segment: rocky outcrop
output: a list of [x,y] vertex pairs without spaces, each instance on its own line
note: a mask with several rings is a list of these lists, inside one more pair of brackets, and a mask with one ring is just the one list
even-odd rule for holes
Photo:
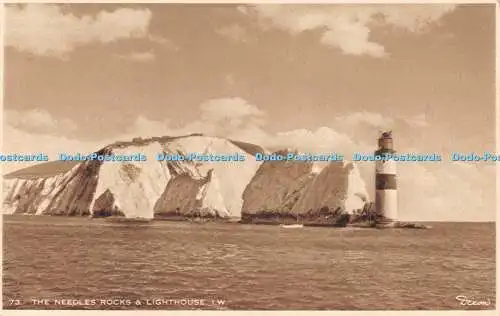
[[[158,137],[147,139],[137,138],[130,142],[118,142],[99,150],[99,154],[113,155],[143,153],[148,157],[148,161],[107,162],[93,160],[79,163],[48,163],[18,171],[4,177],[4,196],[3,207],[4,213],[47,215],[90,215],[96,217],[123,216],[129,218],[180,217],[240,218],[244,220],[269,219],[300,219],[304,221],[323,221],[335,223],[361,208],[368,199],[364,184],[355,165],[349,162],[316,163],[301,161],[267,161],[263,163],[255,160],[253,154],[269,152],[256,145],[197,134],[180,137]],[[157,153],[186,156],[191,153],[240,155],[246,157],[246,161],[202,161],[156,160]],[[44,168],[52,170],[43,175]]]
[[[350,220],[350,215],[363,208],[369,197],[356,166],[351,162],[332,161],[321,166],[317,163],[309,162],[283,161],[266,161],[261,166],[243,194],[245,203],[243,209],[242,220],[247,222],[276,221],[287,221],[298,220],[303,223],[314,222],[320,222],[326,225],[343,225]],[[290,151],[281,151],[276,154],[287,155]]]
[[[127,217],[132,217],[151,218],[153,207],[171,178],[170,173],[164,162],[155,161],[155,155],[163,150],[162,144],[156,142],[138,146],[110,147],[105,151],[109,154],[134,154],[139,152],[144,154],[149,157],[147,161],[107,162],[102,162],[99,170],[96,176],[98,182],[96,186],[94,198],[91,200],[90,209],[94,215],[111,213],[114,214],[123,214]],[[105,210],[95,203],[104,200],[108,201]],[[99,213],[93,212],[100,209]]]
[[[203,208],[203,199],[202,189],[210,180],[210,174],[205,177],[192,175],[185,173],[187,174],[181,174],[175,177],[169,182],[160,198],[154,206],[154,213],[156,217],[163,217],[185,215],[183,216],[192,217],[206,215],[204,216],[210,215],[210,212],[201,213],[201,209]],[[214,215],[218,215],[218,210],[214,209]]]
[[[271,217],[276,216],[296,218],[297,210],[294,208],[312,182],[315,176],[313,172],[313,162],[279,161],[266,161],[260,167],[246,188],[243,194],[243,198],[244,202],[242,210],[242,218],[249,220],[255,218]],[[290,151],[277,151],[276,154],[287,155]]]
[[115,198],[113,194],[108,188],[104,193],[97,198],[92,209],[92,213],[94,217],[99,217],[120,216],[125,216],[119,209],[115,202],[116,202]]
[[98,180],[97,176],[101,163],[97,161],[90,161],[77,165],[67,172],[63,174],[45,178],[26,179],[16,178],[4,180],[3,210],[5,214],[20,213],[38,215],[46,214],[55,215],[90,215],[91,203],[93,199]]

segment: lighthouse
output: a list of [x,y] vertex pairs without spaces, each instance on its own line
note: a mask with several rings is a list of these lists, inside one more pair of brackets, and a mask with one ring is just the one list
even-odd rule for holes
[[375,173],[376,192],[375,201],[375,206],[377,214],[382,216],[384,222],[392,222],[397,220],[398,216],[397,190],[396,171],[396,162],[392,159],[386,159],[388,155],[393,155],[395,152],[393,144],[392,131],[384,132],[379,136],[378,143],[378,148],[375,152],[375,156],[381,156],[382,159],[376,160]]

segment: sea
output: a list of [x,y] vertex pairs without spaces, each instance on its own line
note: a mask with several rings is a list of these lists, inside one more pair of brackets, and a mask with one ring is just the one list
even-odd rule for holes
[[154,221],[149,223],[111,222],[104,219],[72,217],[3,215],[3,305],[5,309],[19,309],[190,310],[194,309],[251,310],[446,310],[495,309],[495,223],[426,223],[433,227],[427,230],[307,227],[287,230],[278,226],[229,223],[205,223]]

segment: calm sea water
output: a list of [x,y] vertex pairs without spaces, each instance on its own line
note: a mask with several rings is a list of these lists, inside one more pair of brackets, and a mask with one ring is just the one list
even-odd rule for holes
[[[3,308],[66,309],[271,309],[275,310],[292,309],[372,310],[383,309],[495,309],[495,224],[433,223],[431,230],[389,230],[322,228],[285,229],[274,226],[227,224],[196,224],[184,222],[114,223],[96,219],[28,216],[4,216],[4,273]],[[483,305],[466,307],[455,298],[460,295]]]

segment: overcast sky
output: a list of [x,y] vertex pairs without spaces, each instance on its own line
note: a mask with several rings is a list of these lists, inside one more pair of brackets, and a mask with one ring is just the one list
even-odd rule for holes
[[[193,132],[201,132],[244,140],[270,147],[295,147],[305,151],[325,152],[335,150],[349,155],[354,151],[374,151],[378,130],[392,128],[398,152],[443,152],[444,163],[399,165],[400,212],[403,219],[475,221],[495,220],[495,174],[492,166],[446,162],[451,151],[473,152],[494,151],[494,27],[495,9],[494,5],[261,5],[256,6],[216,5],[130,5],[77,4],[57,6],[43,5],[11,5],[7,10],[6,46],[4,151],[36,152],[89,151],[112,141],[140,136],[176,135]],[[359,165],[373,196],[373,164]],[[7,171],[22,167],[8,164]]]

